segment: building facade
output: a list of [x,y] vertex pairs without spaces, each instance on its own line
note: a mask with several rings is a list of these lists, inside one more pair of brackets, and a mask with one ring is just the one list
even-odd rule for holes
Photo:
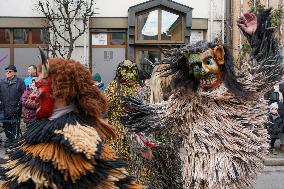
[[[219,0],[148,0],[95,0],[95,16],[89,19],[86,32],[76,41],[72,58],[79,61],[87,67],[94,73],[100,73],[104,82],[107,83],[112,80],[118,63],[126,59],[129,59],[148,69],[149,65],[163,59],[163,55],[161,49],[192,43],[202,40],[212,41],[217,39],[223,42],[232,41],[235,50],[239,48],[238,41],[239,31],[232,25],[232,29],[229,23],[234,23],[236,18],[241,13],[236,10],[237,1]],[[11,0],[1,2],[0,13],[0,59],[4,59],[0,65],[0,77],[4,76],[4,67],[9,64],[14,64],[18,69],[18,75],[23,78],[27,73],[27,65],[40,63],[37,46],[46,46],[45,42],[45,38],[48,32],[46,29],[46,20],[36,7],[37,0]],[[231,31],[233,35],[232,39],[225,39]],[[48,0],[52,3],[53,0]]]

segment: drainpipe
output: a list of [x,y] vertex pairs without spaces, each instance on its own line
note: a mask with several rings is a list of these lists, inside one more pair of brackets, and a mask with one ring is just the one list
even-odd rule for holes
[[[87,28],[85,32],[84,33],[84,40],[83,55],[83,61],[86,66],[88,65],[87,58],[87,34],[89,31],[89,26],[87,26]],[[89,22],[88,20],[87,25]]]
[[221,1],[222,5],[222,11],[221,9],[222,15],[222,44],[224,44],[224,37],[225,29],[224,25],[225,19],[225,10],[224,12],[225,8],[225,0],[223,0]]
[[211,0],[210,3],[210,34],[209,37],[210,35],[209,40],[212,41],[213,41],[213,0]]
[[229,46],[233,45],[232,44],[232,13],[231,4],[231,0],[226,0],[225,3],[226,10],[225,13],[226,25],[225,29],[226,33],[226,39],[225,37],[226,43]]
[[[240,15],[243,14],[243,0],[240,0]],[[241,51],[242,47],[242,34],[240,31],[240,38],[239,36],[240,42],[239,40],[240,45],[239,46]]]

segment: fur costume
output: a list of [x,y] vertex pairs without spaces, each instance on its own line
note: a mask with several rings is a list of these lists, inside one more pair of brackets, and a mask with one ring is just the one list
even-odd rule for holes
[[[144,187],[136,184],[133,177],[129,176],[125,169],[126,163],[116,155],[115,151],[108,145],[104,143],[105,140],[114,136],[114,132],[110,126],[103,122],[100,117],[102,113],[106,112],[107,106],[105,97],[100,92],[98,88],[94,86],[89,71],[81,64],[72,60],[68,60],[57,58],[55,59],[50,59],[48,64],[44,64],[48,72],[44,90],[40,88],[41,94],[38,100],[40,106],[46,106],[39,108],[40,112],[38,115],[41,119],[30,125],[25,133],[13,147],[8,154],[9,158],[5,163],[1,165],[1,175],[5,181],[1,188],[18,189],[116,189],[139,189]],[[53,109],[51,117],[50,115],[50,107],[58,101],[57,99],[62,99],[68,105],[57,109]]]
[[117,68],[116,73],[115,79],[108,85],[105,91],[105,94],[107,98],[109,106],[108,113],[108,123],[115,126],[117,137],[112,141],[112,145],[117,152],[119,156],[123,157],[129,160],[129,145],[127,141],[126,135],[127,131],[125,127],[120,123],[120,117],[124,115],[125,111],[121,101],[121,96],[133,96],[137,92],[140,87],[138,80],[138,69],[136,64],[128,60],[124,60],[126,61],[120,63]]
[[[176,137],[174,142],[173,140],[172,133],[169,128],[165,130],[157,130],[156,132],[146,133],[141,132],[136,135],[142,135],[143,139],[155,145],[147,146],[143,145],[139,140],[131,140],[130,151],[131,166],[134,167],[132,174],[136,176],[141,184],[145,185],[149,189],[162,189],[166,188],[171,189],[177,189],[182,187],[182,177],[180,171],[181,170],[180,163],[180,159],[175,157],[175,154],[178,153],[176,146],[178,146],[180,141]],[[162,77],[161,72],[166,66],[162,64],[156,66],[153,70],[151,78],[145,82],[145,86],[144,86],[138,90],[134,97],[139,99],[146,103],[157,103],[167,99],[170,95],[170,83],[171,77]],[[150,158],[146,158],[140,153],[147,150],[152,157]]]
[[[131,96],[136,95],[137,91],[140,92],[139,96],[149,95],[147,91],[140,90],[140,84],[138,81],[146,79],[150,76],[146,71],[139,67],[134,63],[130,62],[129,60],[125,60],[119,64],[116,72],[115,80],[110,83],[105,91],[105,93],[109,103],[108,120],[111,125],[115,125],[116,132],[118,137],[110,142],[111,144],[120,156],[124,157],[129,163],[128,169],[131,174],[135,176],[140,183],[149,184],[146,182],[144,182],[146,178],[150,176],[149,168],[147,165],[148,160],[145,158],[151,158],[151,147],[155,146],[157,145],[152,143],[142,133],[134,134],[127,131],[127,129],[120,121],[121,116],[124,116],[126,112],[126,107],[122,104],[121,97],[126,96]],[[149,97],[147,96],[140,98],[149,99]],[[140,164],[142,160],[145,163]]]
[[267,120],[267,104],[262,95],[271,88],[276,82],[280,81],[283,71],[278,43],[273,34],[271,23],[270,10],[266,10],[256,17],[254,13],[246,13],[239,21],[239,25],[251,45],[251,58],[247,63],[250,68],[249,73],[241,74],[235,74],[235,70],[232,57],[228,48],[221,44],[201,42],[194,45],[168,51],[165,62],[169,67],[163,70],[164,75],[173,75],[174,94],[167,101],[157,104],[146,104],[136,98],[125,98],[125,102],[131,108],[127,116],[122,117],[123,123],[133,131],[138,132],[142,131],[151,133],[162,132],[169,132],[167,142],[176,147],[176,152],[173,157],[166,157],[174,160],[180,159],[181,170],[183,186],[179,188],[192,189],[239,189],[252,188],[257,172],[263,168],[263,159],[268,151],[268,135],[264,126]]

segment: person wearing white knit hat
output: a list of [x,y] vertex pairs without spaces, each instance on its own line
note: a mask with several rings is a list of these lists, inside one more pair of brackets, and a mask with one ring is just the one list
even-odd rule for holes
[[270,147],[273,153],[274,154],[276,155],[277,154],[274,146],[276,139],[280,138],[279,137],[279,133],[283,130],[283,120],[278,113],[278,104],[276,101],[269,106],[269,114],[268,118],[269,122],[268,129],[268,133],[270,136]]

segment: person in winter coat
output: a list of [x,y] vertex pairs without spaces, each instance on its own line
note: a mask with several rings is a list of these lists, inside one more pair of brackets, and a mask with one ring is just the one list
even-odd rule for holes
[[21,100],[23,108],[23,112],[22,117],[23,115],[23,121],[26,123],[27,127],[35,120],[36,120],[36,112],[37,108],[36,97],[38,96],[39,92],[38,88],[36,86],[36,82],[42,78],[42,71],[41,64],[38,64],[37,67],[37,73],[38,77],[33,77],[32,80],[31,84],[27,86],[22,96]]
[[4,116],[5,122],[3,122],[4,131],[6,136],[7,140],[4,146],[7,146],[16,139],[17,135],[17,129],[19,125],[20,118],[21,112],[21,102],[20,100],[23,93],[25,89],[25,85],[22,79],[17,77],[16,74],[17,70],[15,66],[13,65],[8,65],[5,69],[6,78],[0,81],[0,99],[2,103],[2,108],[4,112]]
[[268,128],[268,133],[270,136],[270,148],[272,149],[273,153],[275,153],[275,149],[274,146],[276,139],[280,138],[278,137],[279,133],[283,130],[283,120],[280,116],[278,112],[278,105],[276,101],[269,106],[269,114],[268,118],[269,120],[269,124],[267,130]]
[[36,115],[37,105],[35,100],[38,94],[38,90],[36,86],[35,85],[35,80],[37,79],[33,79],[31,84],[26,88],[21,98],[21,100],[23,108],[23,118],[24,124],[25,122],[28,127],[30,123],[31,123],[36,119]]

